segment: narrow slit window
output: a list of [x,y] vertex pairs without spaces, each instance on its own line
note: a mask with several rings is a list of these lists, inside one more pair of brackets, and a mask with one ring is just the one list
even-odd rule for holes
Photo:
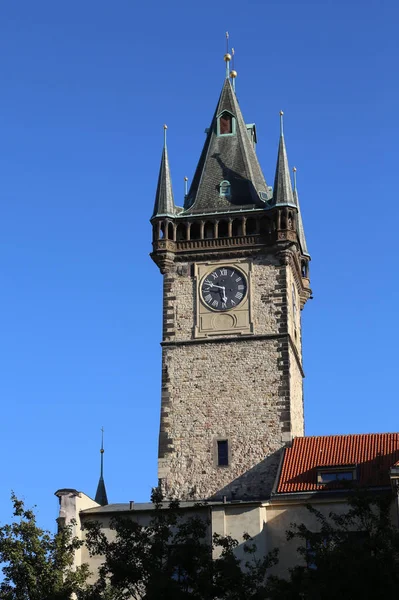
[[226,440],[220,440],[217,442],[218,460],[218,466],[228,466],[228,441]]

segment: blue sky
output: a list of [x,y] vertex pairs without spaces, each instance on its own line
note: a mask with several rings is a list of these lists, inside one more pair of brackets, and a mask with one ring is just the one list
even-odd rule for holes
[[298,167],[298,185],[309,249],[312,255],[311,272],[314,300],[308,303],[303,314],[306,426],[307,435],[397,430],[398,257],[397,142],[399,130],[398,35],[399,6],[394,0],[275,1],[263,2],[131,2],[23,0],[0,4],[0,58],[2,85],[0,100],[0,275],[0,340],[2,418],[0,422],[1,479],[0,522],[10,518],[9,490],[37,505],[42,523],[53,529],[58,506],[53,491],[70,486],[94,495],[98,479],[100,428],[105,427],[105,477],[110,501],[147,500],[155,483],[160,394],[161,277],[149,257],[151,236],[149,225],[162,146],[163,122],[168,124],[168,146],[176,202],[182,202],[184,176],[192,177],[224,79],[225,30],[236,50],[237,92],[245,120],[258,124],[258,155],[268,183],[272,186],[277,152],[280,108],[285,111],[285,133],[290,164]]

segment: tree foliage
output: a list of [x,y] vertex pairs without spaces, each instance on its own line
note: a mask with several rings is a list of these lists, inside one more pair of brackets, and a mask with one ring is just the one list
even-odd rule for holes
[[399,588],[399,531],[392,519],[392,496],[388,494],[370,494],[356,491],[348,497],[349,508],[344,514],[332,512],[327,516],[313,506],[308,506],[313,522],[312,529],[303,524],[293,524],[286,537],[294,543],[298,542],[298,565],[291,569],[287,580],[272,576],[266,579],[267,569],[277,562],[276,551],[259,560],[254,541],[246,534],[240,543],[231,537],[215,535],[211,540],[207,507],[201,504],[191,515],[176,502],[165,505],[159,490],[154,490],[151,518],[144,523],[125,516],[111,520],[111,536],[96,522],[87,523],[86,543],[92,556],[101,556],[98,578],[94,584],[86,583],[89,573],[87,564],[74,569],[74,555],[83,542],[72,536],[72,525],[61,528],[55,535],[38,527],[35,514],[13,495],[14,518],[11,524],[0,527],[0,557],[4,577],[0,585],[0,600],[143,600],[292,600],[296,599],[317,600],[395,597]]
[[399,589],[399,532],[396,522],[396,515],[391,514],[394,507],[392,493],[369,493],[363,490],[356,490],[348,498],[349,509],[343,515],[332,511],[327,517],[310,505],[307,508],[313,516],[315,526],[310,529],[303,524],[293,524],[287,535],[288,540],[295,540],[299,542],[298,552],[301,565],[293,568],[287,581],[273,577],[269,579],[269,597],[276,600],[292,600],[300,598],[308,600],[327,600],[339,598],[343,600],[396,597]]
[[[255,558],[255,545],[248,535],[243,538],[243,560],[238,559],[234,551],[240,543],[230,537],[214,536],[209,539],[209,524],[206,518],[185,515],[177,502],[171,502],[166,509],[160,491],[155,489],[152,500],[154,504],[152,517],[147,525],[142,525],[128,517],[113,518],[110,525],[114,533],[113,540],[106,536],[98,523],[88,523],[86,543],[92,555],[103,555],[105,560],[100,568],[98,581],[84,600],[129,600],[134,597],[146,600],[213,600],[261,600],[266,592],[265,581],[266,570],[275,560],[275,553],[261,560]],[[213,560],[212,549],[219,552],[219,557]]]
[[75,552],[83,543],[72,535],[72,525],[61,528],[57,534],[53,534],[38,527],[33,510],[25,508],[24,503],[12,493],[13,513],[14,518],[11,524],[7,524],[0,527],[0,562],[4,563],[2,567],[3,579],[0,585],[0,600],[70,600],[72,593],[82,589],[89,573],[87,564],[74,570],[73,565]]

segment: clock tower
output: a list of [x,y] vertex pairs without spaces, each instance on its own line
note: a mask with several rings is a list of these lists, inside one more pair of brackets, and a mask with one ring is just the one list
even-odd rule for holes
[[181,499],[266,499],[270,494],[283,447],[295,437],[304,435],[301,330],[300,312],[310,295],[308,263],[310,259],[307,249],[296,187],[292,188],[281,118],[281,128],[274,188],[267,185],[256,155],[257,134],[255,124],[245,124],[235,92],[229,68],[190,188],[181,208],[174,203],[166,139],[166,132],[153,214],[151,220],[153,231],[153,259],[163,275],[162,381],[158,471],[160,484],[167,496]]

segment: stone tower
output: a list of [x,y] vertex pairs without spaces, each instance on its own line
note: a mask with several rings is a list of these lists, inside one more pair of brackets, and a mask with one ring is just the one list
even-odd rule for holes
[[267,185],[256,155],[256,125],[245,123],[231,82],[227,74],[194,176],[182,208],[174,203],[166,141],[166,131],[153,216],[153,259],[163,275],[163,318],[161,418],[159,444],[159,480],[167,496],[183,499],[251,499],[268,498],[274,480],[282,449],[294,436],[304,436],[301,333],[300,312],[310,295],[308,265],[310,258],[307,250],[296,188],[292,188],[281,119],[281,129],[274,188]]

